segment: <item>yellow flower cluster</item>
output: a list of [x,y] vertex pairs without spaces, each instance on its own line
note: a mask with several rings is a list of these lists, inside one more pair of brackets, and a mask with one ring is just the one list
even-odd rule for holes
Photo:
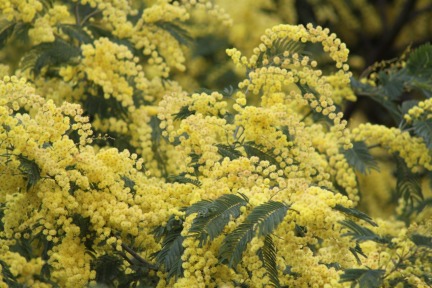
[[424,120],[431,119],[432,105],[432,99],[427,99],[423,101],[421,101],[415,106],[409,110],[407,114],[404,115],[404,119],[408,122],[406,123],[412,123],[415,119]]
[[137,88],[145,91],[148,85],[141,65],[137,64],[138,60],[126,46],[117,44],[112,42],[106,38],[100,38],[94,42],[94,45],[88,44],[82,45],[83,60],[80,64],[82,68],[81,69],[85,74],[81,76],[86,78],[102,88],[105,99],[114,98],[132,112],[135,106],[133,102],[134,88],[129,83],[129,79],[132,78]]
[[42,11],[43,7],[42,1],[36,0],[23,0],[25,1],[17,0],[4,0],[6,1],[1,1],[0,6],[0,10],[4,16],[8,21],[23,21],[24,23],[28,23],[32,22],[35,17],[37,13]]

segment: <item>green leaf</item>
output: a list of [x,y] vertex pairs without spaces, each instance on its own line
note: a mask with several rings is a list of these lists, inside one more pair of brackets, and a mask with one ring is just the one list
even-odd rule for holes
[[242,156],[242,153],[234,148],[233,146],[229,145],[221,144],[217,144],[218,152],[223,158],[227,157],[231,160],[237,159],[238,158]]
[[378,78],[380,82],[380,90],[382,90],[380,94],[392,100],[399,100],[404,90],[404,83],[407,82],[408,78],[404,76],[402,72],[390,73],[386,73],[386,71],[380,71],[378,74]]
[[413,126],[415,134],[423,139],[428,149],[432,149],[432,119],[427,119],[425,120],[418,120],[414,121]]
[[378,166],[377,163],[373,157],[369,152],[367,145],[362,141],[353,142],[353,148],[346,150],[341,149],[341,151],[344,155],[348,163],[355,169],[364,174],[367,174],[372,169],[378,170]]
[[356,243],[356,246],[354,248],[352,247],[349,248],[349,251],[353,254],[356,259],[358,265],[361,265],[361,261],[359,255],[359,254],[364,257],[367,258],[367,257],[364,253],[359,245],[359,243]]
[[111,283],[122,274],[122,270],[123,260],[117,256],[113,255],[106,254],[97,258],[92,264],[93,268],[96,272],[96,282],[100,284],[105,284],[109,285]]
[[224,228],[232,218],[237,218],[241,215],[240,208],[248,204],[248,200],[246,196],[242,195],[242,197],[231,194],[226,194],[213,201],[204,200],[194,204],[186,210],[186,215],[189,215],[193,213],[198,213],[197,217],[194,220],[188,233],[200,241],[199,246],[201,247],[206,244],[208,240],[212,241],[221,234]]
[[396,181],[397,179],[396,187],[396,191],[399,198],[401,197],[412,206],[415,202],[419,202],[424,199],[422,193],[420,175],[412,173],[405,163],[403,159],[397,157],[396,160],[397,167],[396,174]]
[[20,162],[19,170],[23,173],[27,180],[27,187],[26,185],[27,192],[31,188],[39,181],[41,177],[40,173],[40,169],[37,164],[34,160],[30,160],[25,157],[21,155],[17,157]]
[[363,220],[367,222],[373,226],[377,227],[378,225],[373,221],[371,217],[364,213],[356,209],[352,208],[347,208],[337,203],[333,209],[337,210],[346,214],[357,218]]
[[158,266],[163,266],[168,273],[167,277],[167,281],[174,276],[175,280],[183,274],[182,261],[181,256],[183,255],[184,249],[182,245],[184,238],[181,234],[183,227],[183,220],[179,219],[172,214],[170,218],[167,222],[167,226],[160,226],[156,227],[153,231],[156,240],[158,241],[163,238],[162,246],[161,250],[153,254],[152,257],[156,258],[156,262]]
[[22,287],[17,281],[17,280],[10,270],[7,264],[7,263],[2,260],[0,260],[1,271],[2,275],[2,281],[9,287],[15,288]]
[[259,158],[262,161],[267,161],[271,164],[275,165],[278,168],[280,168],[278,161],[276,160],[276,156],[272,154],[272,153],[268,151],[264,152],[263,146],[259,145],[252,141],[248,141],[250,142],[247,142],[242,145],[245,150],[246,153],[249,158],[254,156]]
[[189,106],[183,106],[179,109],[181,110],[177,113],[173,114],[174,118],[174,120],[182,120],[188,118],[190,116],[195,114],[195,111],[193,111],[189,110]]
[[31,68],[32,72],[37,76],[39,75],[43,67],[48,66],[59,66],[64,65],[71,62],[71,60],[80,56],[81,51],[79,47],[76,47],[61,39],[57,39],[53,42],[49,43],[43,43],[36,46],[32,48],[29,52],[25,54],[21,61],[21,65],[23,70]]
[[14,31],[16,23],[12,22],[5,22],[2,26],[0,30],[0,48],[4,47],[4,46],[8,40],[12,35]]
[[171,183],[177,183],[188,184],[186,183],[192,184],[198,187],[199,187],[203,184],[197,179],[192,179],[188,177],[181,175],[175,175],[177,176],[172,175],[174,176],[169,176],[168,179]]
[[266,235],[264,241],[264,245],[257,252],[257,254],[262,262],[266,270],[266,274],[268,275],[270,279],[270,283],[275,287],[281,287],[278,276],[278,273],[276,261],[276,248],[272,239],[271,235]]
[[235,267],[241,260],[242,254],[246,249],[247,245],[252,239],[254,237],[266,236],[273,232],[283,219],[288,211],[289,206],[281,202],[269,201],[254,208],[244,221],[231,233],[226,236],[221,246],[219,253],[219,258],[222,263],[227,263],[230,268]]
[[429,43],[420,46],[410,53],[406,65],[406,69],[413,75],[420,77],[424,76],[430,78],[432,74],[432,45]]
[[189,32],[182,27],[178,24],[171,22],[159,21],[155,23],[158,27],[170,33],[172,37],[174,37],[180,44],[185,45],[189,45],[191,41],[192,42],[193,38],[190,36]]
[[126,176],[121,176],[121,180],[122,179],[124,183],[124,187],[128,188],[130,189],[130,193],[133,195],[135,195],[136,194],[135,183],[133,180]]
[[418,246],[423,246],[432,249],[432,237],[430,237],[418,234],[414,234],[411,236],[411,240]]
[[72,39],[77,40],[78,42],[86,44],[91,43],[93,39],[90,36],[83,28],[82,26],[74,24],[59,24],[58,27],[61,31]]
[[257,63],[261,64],[262,60],[264,60],[264,56],[267,56],[268,58],[272,58],[276,56],[283,56],[283,53],[286,51],[290,52],[290,58],[294,53],[301,54],[302,51],[303,53],[304,45],[304,44],[300,42],[294,41],[292,39],[286,38],[277,38],[272,44],[271,48],[265,51],[260,53],[257,60]]
[[340,278],[340,282],[354,282],[352,286],[353,288],[357,283],[360,288],[377,288],[381,287],[382,281],[386,270],[379,269],[375,270],[369,269],[346,269]]
[[355,240],[359,242],[370,241],[368,240],[373,241],[379,243],[388,243],[388,239],[383,238],[379,236],[369,229],[361,226],[351,220],[345,220],[338,222],[340,223],[344,226],[348,228],[349,232],[346,233],[341,236],[350,236]]

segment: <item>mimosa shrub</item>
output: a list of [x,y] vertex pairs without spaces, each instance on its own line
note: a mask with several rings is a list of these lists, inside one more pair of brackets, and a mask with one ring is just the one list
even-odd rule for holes
[[[312,24],[298,25],[279,24],[267,29],[251,51],[226,50],[226,62],[231,58],[236,83],[223,89],[193,89],[200,80],[191,78],[191,88],[178,82],[187,83],[181,74],[192,77],[187,71],[190,54],[186,44],[194,40],[185,27],[200,23],[199,15],[211,15],[226,26],[233,22],[220,7],[208,1],[10,1],[0,4],[5,26],[0,35],[2,54],[10,56],[0,70],[4,77],[0,81],[0,287],[355,287],[430,287],[432,283],[432,211],[431,206],[432,132],[432,47],[429,43],[408,51],[396,61],[377,64],[358,77],[350,71],[348,49],[345,43],[327,28]],[[372,98],[387,111],[395,125],[389,126],[346,118],[343,107],[363,96]],[[374,217],[380,207],[387,212]],[[201,37],[208,32],[196,31]]]

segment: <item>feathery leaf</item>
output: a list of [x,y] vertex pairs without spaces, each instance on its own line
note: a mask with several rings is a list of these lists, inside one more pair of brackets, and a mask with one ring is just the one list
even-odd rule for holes
[[183,106],[179,109],[181,110],[177,113],[173,114],[174,118],[174,120],[182,120],[188,118],[190,116],[195,114],[195,111],[193,111],[189,110],[189,106]]
[[420,77],[424,76],[429,78],[432,73],[432,45],[429,43],[420,46],[410,53],[406,65],[407,70],[413,75]]
[[248,141],[250,142],[247,142],[242,145],[248,157],[253,157],[253,156],[257,157],[262,161],[267,161],[271,164],[275,165],[278,169],[280,167],[278,162],[277,161],[275,156],[269,151],[264,152],[263,150],[264,150],[262,146],[258,145],[254,142],[252,141]]
[[39,181],[41,177],[40,173],[40,169],[36,162],[34,160],[30,160],[25,157],[19,154],[18,159],[20,162],[19,170],[23,173],[27,180],[27,188],[26,186],[27,192],[32,187]]
[[273,232],[283,219],[288,211],[289,206],[281,202],[269,201],[254,208],[244,221],[231,233],[226,236],[221,246],[219,253],[219,258],[222,263],[227,263],[229,267],[235,267],[241,260],[242,254],[246,249],[247,245],[255,236],[259,237],[268,235]]
[[371,217],[364,213],[356,209],[352,208],[347,208],[339,204],[336,204],[334,208],[334,209],[344,213],[348,215],[353,216],[359,219],[363,220],[367,222],[373,226],[377,227],[378,225],[373,221]]
[[75,24],[59,24],[58,27],[61,31],[72,39],[76,40],[81,43],[87,44],[92,42],[92,39],[88,33],[84,30],[82,26]]
[[171,22],[159,21],[155,23],[158,27],[170,33],[172,37],[174,37],[180,44],[185,45],[189,45],[191,41],[192,42],[193,38],[190,36],[189,32],[178,24]]
[[368,173],[370,169],[374,169],[378,170],[378,166],[377,163],[373,157],[369,152],[366,144],[362,141],[353,142],[353,147],[350,149],[344,151],[341,147],[341,151],[350,165],[360,172],[364,174]]
[[344,226],[348,228],[349,232],[348,232],[342,235],[345,236],[350,236],[355,240],[359,242],[370,241],[368,240],[373,241],[379,243],[386,243],[390,242],[388,240],[384,238],[379,236],[369,229],[361,226],[351,220],[344,220],[339,222],[340,223]]
[[240,208],[248,204],[248,200],[246,196],[242,195],[242,197],[231,194],[226,194],[213,201],[204,200],[194,204],[186,210],[186,215],[189,215],[193,213],[198,213],[191,226],[189,233],[200,241],[199,246],[201,247],[207,243],[207,241],[212,241],[221,234],[224,228],[232,218],[236,218],[241,215]]
[[276,248],[272,239],[271,235],[266,235],[264,241],[264,245],[257,252],[258,255],[264,266],[266,270],[266,274],[268,275],[270,279],[270,283],[275,287],[281,287],[279,280],[278,275],[276,260]]
[[238,158],[242,156],[242,153],[230,145],[221,144],[217,144],[218,152],[223,158],[227,157],[231,160],[237,159]]
[[420,181],[420,176],[414,173],[408,168],[403,159],[397,157],[396,160],[397,165],[396,180],[397,178],[396,191],[399,197],[401,197],[412,206],[414,202],[418,202],[423,200],[423,196]]
[[415,134],[423,139],[427,147],[427,148],[432,150],[432,119],[428,119],[424,120],[418,120],[414,121],[413,126]]
[[380,269],[375,270],[369,269],[346,269],[340,278],[340,282],[354,282],[353,286],[357,283],[360,288],[377,288],[381,287],[381,285],[385,271]]
[[418,234],[414,234],[411,236],[411,240],[418,246],[423,246],[432,249],[432,237],[430,237]]

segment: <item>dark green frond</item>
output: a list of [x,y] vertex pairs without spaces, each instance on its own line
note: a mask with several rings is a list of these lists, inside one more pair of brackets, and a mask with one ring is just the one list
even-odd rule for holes
[[429,43],[422,45],[411,52],[408,58],[406,65],[407,70],[412,74],[421,77],[421,76],[430,77],[432,74],[432,45]]
[[348,163],[355,169],[364,174],[368,173],[372,169],[378,170],[378,166],[377,163],[373,157],[369,152],[367,145],[362,141],[353,142],[353,148],[346,150],[341,149],[341,151],[345,157]]
[[17,287],[22,287],[17,281],[17,280],[10,270],[6,263],[2,260],[0,260],[1,271],[2,275],[3,281],[8,287],[19,288]]
[[25,54],[21,62],[23,70],[31,68],[31,71],[37,76],[39,75],[42,69],[46,66],[60,66],[69,63],[73,59],[79,57],[81,52],[79,47],[76,47],[61,39],[57,39],[53,42],[49,43],[43,43],[36,46],[32,48],[29,52]]
[[347,227],[349,231],[346,233],[342,235],[345,236],[350,236],[355,240],[359,242],[370,241],[368,240],[380,243],[386,243],[389,241],[388,240],[384,238],[379,236],[369,229],[361,226],[351,220],[344,220],[339,222],[344,226]]
[[92,264],[93,268],[96,272],[96,282],[100,284],[109,284],[111,283],[122,274],[123,268],[122,269],[123,260],[117,256],[113,255],[106,254],[97,258]]
[[367,257],[364,253],[359,245],[359,243],[356,243],[356,246],[354,248],[350,247],[349,250],[354,256],[356,259],[358,265],[361,265],[361,261],[359,255],[363,256],[363,257],[367,258]]
[[179,109],[181,110],[177,113],[173,114],[174,118],[174,120],[182,120],[188,118],[190,116],[195,114],[195,111],[193,111],[189,110],[189,106],[183,106]]
[[430,237],[418,234],[414,234],[409,238],[418,246],[423,246],[432,249],[432,237]]
[[274,155],[269,151],[264,151],[263,147],[259,145],[252,141],[248,141],[250,142],[247,142],[242,145],[248,157],[253,157],[253,156],[257,157],[262,161],[267,161],[271,164],[276,165],[279,169],[279,164]]
[[80,43],[85,43],[83,44],[91,43],[92,39],[88,33],[84,30],[82,26],[74,24],[59,24],[58,27],[62,32],[71,38],[71,39],[76,40]]
[[261,63],[265,58],[263,57],[266,56],[270,58],[277,56],[282,56],[285,51],[287,51],[292,55],[296,53],[299,54],[303,51],[304,47],[304,44],[292,40],[287,38],[277,38],[272,44],[271,48],[265,51],[260,53],[257,60],[257,63]]
[[380,83],[380,87],[381,93],[384,97],[388,97],[388,99],[395,100],[399,100],[404,90],[404,85],[409,79],[402,72],[392,73],[387,73],[384,71],[380,71],[378,74],[378,78]]
[[12,22],[6,22],[5,21],[4,26],[2,22],[2,24],[0,30],[0,48],[4,48],[3,47],[6,43],[13,33],[15,28],[16,23]]
[[199,187],[202,185],[200,181],[198,179],[194,179],[181,175],[178,175],[174,176],[170,176],[169,175],[168,180],[173,183],[175,182],[177,183],[181,183],[185,184],[187,183],[192,184],[198,187]]
[[270,283],[275,287],[281,287],[279,282],[277,266],[276,261],[276,248],[272,239],[272,235],[267,235],[264,240],[264,245],[257,252],[257,254],[262,262],[266,270],[266,274],[268,275],[270,279]]
[[182,261],[181,256],[183,255],[184,249],[182,245],[184,237],[180,235],[180,232],[176,233],[173,233],[166,236],[162,244],[162,248],[155,256],[157,264],[164,267],[165,271],[168,272],[167,278],[168,280],[173,277],[176,279],[183,274]]
[[189,215],[193,213],[198,213],[197,217],[195,218],[189,231],[189,233],[200,241],[199,247],[201,247],[207,243],[207,241],[212,241],[221,234],[224,228],[232,218],[236,218],[240,216],[240,207],[247,205],[247,198],[231,194],[226,194],[213,201],[204,200],[192,205],[186,210],[186,214]]
[[235,267],[241,260],[242,254],[246,249],[247,245],[255,236],[259,237],[268,235],[273,232],[283,219],[288,211],[289,206],[280,202],[270,201],[254,208],[244,221],[231,233],[227,235],[222,244],[219,253],[219,257],[222,263],[226,263],[231,267]]
[[184,45],[188,45],[194,39],[190,36],[189,32],[178,24],[170,22],[169,22],[160,21],[155,23],[158,27],[170,33],[172,37],[174,37],[180,44]]
[[37,164],[34,160],[30,160],[25,157],[19,154],[18,159],[20,162],[19,170],[23,173],[27,180],[27,192],[32,187],[39,181],[41,177],[40,173],[40,169]]
[[418,120],[414,121],[413,126],[415,134],[423,139],[428,149],[432,149],[432,119],[427,119],[425,120]]
[[339,204],[336,204],[334,208],[334,209],[344,213],[348,215],[352,216],[365,221],[372,225],[373,226],[378,226],[372,219],[371,217],[364,213],[356,209],[352,208],[347,208]]
[[397,180],[396,189],[398,196],[403,198],[408,204],[413,205],[414,202],[418,202],[423,200],[423,196],[420,181],[420,176],[411,172],[412,171],[408,168],[403,159],[396,157],[397,167],[397,171],[396,176]]
[[237,159],[238,158],[242,156],[242,153],[230,145],[221,144],[217,144],[218,152],[223,158],[227,157],[231,160]]
[[135,183],[133,180],[126,176],[121,176],[121,178],[124,182],[124,187],[129,188],[132,195],[134,195],[136,194]]
[[358,283],[359,288],[377,288],[381,287],[381,284],[386,270],[376,269],[378,270],[366,269],[346,269],[340,278],[340,282],[353,282],[353,286]]

